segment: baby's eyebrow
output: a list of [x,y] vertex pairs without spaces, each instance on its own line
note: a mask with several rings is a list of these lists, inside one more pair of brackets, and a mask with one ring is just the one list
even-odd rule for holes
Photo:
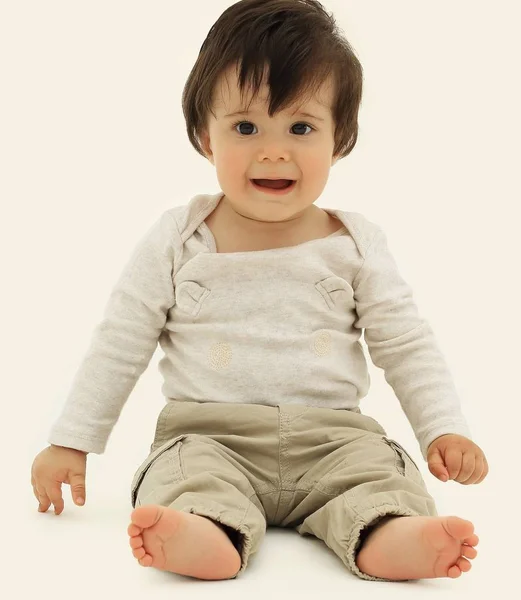
[[[315,119],[320,121],[324,121],[324,119],[315,115],[305,112],[298,112],[291,116],[297,115]],[[235,111],[237,112],[230,113],[225,115],[225,118],[228,118],[240,115],[247,115],[253,113],[255,113],[255,111]]]

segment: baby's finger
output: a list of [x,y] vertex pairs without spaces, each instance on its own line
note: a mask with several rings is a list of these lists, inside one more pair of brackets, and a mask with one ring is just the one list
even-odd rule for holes
[[460,449],[456,447],[448,449],[445,453],[445,464],[449,473],[449,477],[453,480],[457,478],[460,472],[462,465],[462,453]]
[[469,484],[468,480],[473,476],[475,470],[476,462],[475,456],[473,452],[468,452],[463,454],[462,463],[462,467],[456,479],[456,481],[462,484],[467,485]]
[[61,485],[58,483],[53,483],[47,490],[48,497],[54,506],[55,510],[55,514],[58,515],[62,513],[64,508],[64,504],[61,489]]
[[41,489],[37,489],[36,492],[37,492],[37,496],[39,503],[38,511],[41,512],[46,512],[49,508],[51,504],[50,500],[45,492]]
[[482,474],[484,469],[484,465],[482,457],[479,456],[475,458],[475,466],[474,471],[470,478],[465,481],[465,485],[469,485],[474,484],[478,482]]
[[488,463],[486,457],[483,457],[483,471],[480,477],[476,483],[477,484],[481,483],[487,475],[489,471]]
[[442,481],[447,481],[449,477],[448,472],[446,468],[444,463],[443,458],[439,450],[435,450],[435,451],[429,454],[428,461],[428,466],[431,473],[436,477]]
[[39,495],[35,485],[32,486],[33,492],[33,493],[36,499],[39,501]]

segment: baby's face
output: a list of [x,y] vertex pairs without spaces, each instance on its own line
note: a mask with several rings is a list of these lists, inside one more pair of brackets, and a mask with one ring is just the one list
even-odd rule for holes
[[[267,107],[268,88],[264,82],[258,96],[249,108],[250,113],[230,115],[247,107],[250,100],[249,95],[242,104],[234,67],[230,68],[220,80],[214,95],[215,100],[213,110],[216,116],[209,114],[208,133],[202,141],[208,152],[208,158],[216,168],[220,187],[236,210],[245,216],[261,221],[272,222],[286,220],[304,211],[319,198],[327,182],[331,166],[337,161],[333,157],[335,124],[332,116],[333,88],[330,81],[323,85],[316,97],[302,102],[269,118]],[[283,195],[267,194],[253,186],[251,179],[276,178],[296,180],[296,184],[291,191]],[[309,113],[314,116],[298,114],[301,112]]]

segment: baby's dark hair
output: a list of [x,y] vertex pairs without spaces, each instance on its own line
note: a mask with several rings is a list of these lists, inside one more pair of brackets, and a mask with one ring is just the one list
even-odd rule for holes
[[268,85],[269,91],[269,117],[301,100],[311,98],[331,74],[335,89],[332,114],[336,127],[334,155],[344,159],[355,146],[358,135],[358,113],[362,97],[363,69],[352,48],[337,26],[335,20],[317,0],[241,0],[225,10],[209,31],[185,85],[182,98],[182,106],[190,142],[199,154],[205,156],[200,140],[202,132],[207,131],[209,112],[213,115],[212,102],[215,86],[222,73],[236,63],[241,99],[247,90],[252,90],[252,102],[259,92],[265,69],[269,65]]

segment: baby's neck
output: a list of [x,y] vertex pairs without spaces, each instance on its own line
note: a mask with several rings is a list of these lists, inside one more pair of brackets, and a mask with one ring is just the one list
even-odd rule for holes
[[283,221],[262,221],[242,214],[232,206],[226,196],[223,196],[218,208],[221,213],[220,218],[229,224],[231,231],[235,231],[240,232],[244,235],[250,235],[260,239],[278,238],[282,238],[298,234],[311,228],[319,229],[328,222],[328,215],[321,209],[313,204],[299,213],[288,219]]

